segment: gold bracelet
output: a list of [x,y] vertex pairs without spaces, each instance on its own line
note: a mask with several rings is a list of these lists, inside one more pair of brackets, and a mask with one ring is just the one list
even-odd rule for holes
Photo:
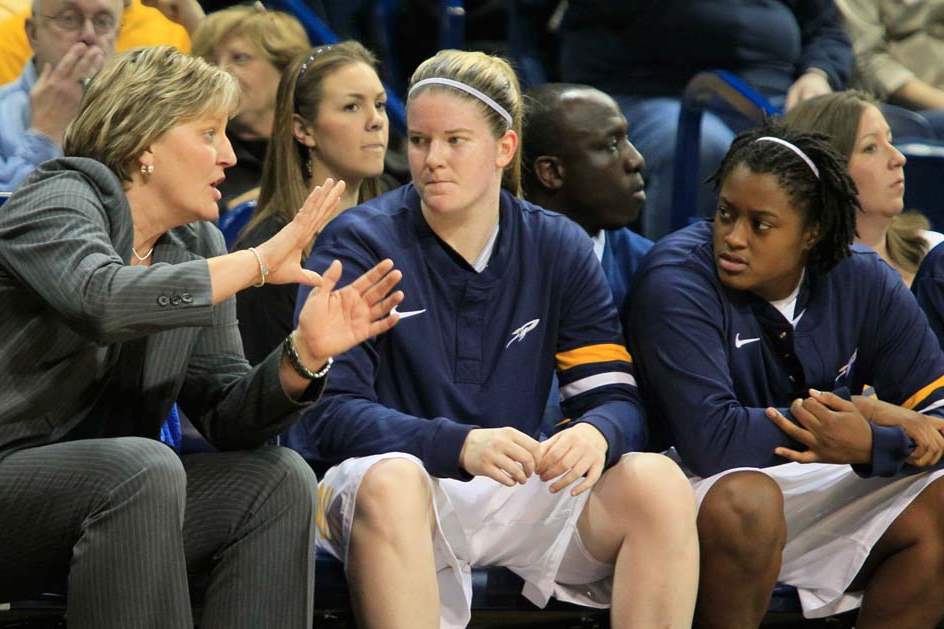
[[259,266],[260,280],[259,284],[253,284],[254,287],[261,287],[265,285],[267,275],[269,274],[269,270],[262,257],[254,247],[248,247],[248,249],[255,257]]

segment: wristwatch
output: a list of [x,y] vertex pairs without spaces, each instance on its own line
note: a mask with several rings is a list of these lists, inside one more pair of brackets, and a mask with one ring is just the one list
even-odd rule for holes
[[284,340],[282,344],[282,353],[288,359],[289,363],[298,374],[304,378],[312,380],[325,378],[333,363],[333,358],[330,356],[324,366],[319,371],[313,371],[304,366],[300,360],[294,340],[295,332],[293,331]]

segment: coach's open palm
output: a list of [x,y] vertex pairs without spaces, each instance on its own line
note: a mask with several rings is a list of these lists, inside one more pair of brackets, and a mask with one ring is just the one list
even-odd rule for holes
[[387,331],[396,324],[398,316],[389,312],[404,298],[401,291],[391,292],[402,276],[391,260],[387,259],[379,263],[350,284],[335,291],[335,285],[341,276],[342,268],[341,263],[335,260],[322,275],[321,285],[311,291],[299,315],[297,338],[300,346],[299,351],[304,364],[321,364],[330,357],[343,353],[369,338]]

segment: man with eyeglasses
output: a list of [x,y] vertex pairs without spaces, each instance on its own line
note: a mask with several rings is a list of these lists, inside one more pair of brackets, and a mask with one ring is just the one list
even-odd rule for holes
[[[26,20],[26,33],[34,55],[18,79],[0,88],[0,191],[12,191],[42,162],[62,155],[62,140],[66,128],[76,114],[85,84],[102,66],[106,58],[113,54],[124,8],[124,0],[33,0],[31,16]],[[153,0],[148,2],[170,19],[188,28],[202,19],[203,13],[196,0]]]

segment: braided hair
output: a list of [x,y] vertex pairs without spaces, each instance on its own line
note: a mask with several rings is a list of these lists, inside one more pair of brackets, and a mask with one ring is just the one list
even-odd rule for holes
[[[743,163],[755,174],[770,174],[776,177],[779,185],[789,196],[795,207],[805,214],[805,227],[814,229],[818,236],[817,241],[809,253],[808,264],[815,271],[826,272],[850,255],[850,249],[855,237],[856,213],[860,208],[855,185],[848,173],[844,159],[833,149],[825,135],[793,131],[776,122],[767,122],[761,127],[741,133],[736,137],[717,171],[709,180],[718,189],[731,172]],[[778,138],[795,146],[813,162],[819,175],[797,154],[788,147],[778,143],[757,140],[764,137]]]

